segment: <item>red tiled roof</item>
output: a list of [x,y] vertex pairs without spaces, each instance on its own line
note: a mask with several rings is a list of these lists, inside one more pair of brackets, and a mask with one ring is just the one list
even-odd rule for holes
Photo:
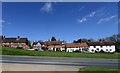
[[19,38],[17,41],[17,38],[6,38],[2,40],[2,43],[19,43],[17,42],[22,43],[28,43],[28,42],[27,38]]
[[42,42],[42,44],[47,45],[61,45],[62,43],[63,42],[53,41],[45,41],[47,42]]
[[56,46],[52,45],[49,45],[48,48],[65,48],[65,45],[54,45]]
[[68,43],[66,44],[65,44],[67,48],[71,48],[82,47],[88,47],[87,43]]
[[113,42],[88,42],[86,43],[90,46],[104,46],[111,45],[115,45],[115,43]]

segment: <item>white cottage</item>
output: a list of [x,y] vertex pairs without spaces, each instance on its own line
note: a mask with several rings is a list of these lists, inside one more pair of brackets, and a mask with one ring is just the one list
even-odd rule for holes
[[63,44],[59,45],[50,45],[46,48],[48,48],[48,50],[53,51],[65,51],[65,47],[64,49],[65,45],[61,45]]
[[87,43],[89,47],[89,50],[88,51],[92,53],[99,52],[109,52],[110,53],[115,52],[115,43],[113,42],[89,42]]
[[64,51],[65,50],[64,45],[65,47],[64,43],[61,42],[63,41],[47,41],[42,44],[45,45],[41,47],[50,51]]
[[32,46],[33,48],[31,49],[41,49],[41,43],[39,42],[33,42]]
[[66,52],[73,52],[75,51],[78,52],[76,51],[80,52],[84,52],[88,51],[88,47],[87,43],[67,43],[65,44]]

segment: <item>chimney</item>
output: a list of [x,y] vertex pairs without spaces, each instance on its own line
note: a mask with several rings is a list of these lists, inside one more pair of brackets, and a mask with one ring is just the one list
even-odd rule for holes
[[18,39],[20,39],[20,36],[17,36]]
[[99,42],[102,43],[104,42],[104,39],[100,39]]
[[2,36],[2,39],[5,39],[5,36]]
[[20,36],[17,36],[17,40],[21,39],[20,38]]

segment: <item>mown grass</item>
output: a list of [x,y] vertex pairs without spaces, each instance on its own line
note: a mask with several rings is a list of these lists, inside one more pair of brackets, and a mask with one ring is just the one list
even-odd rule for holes
[[51,51],[53,52],[47,51],[42,51],[44,52],[36,51],[25,50],[12,48],[4,47],[0,47],[0,50],[3,52],[1,53],[0,54],[5,55],[13,55],[28,56],[42,56],[57,57],[66,57],[81,58],[101,58],[114,59],[118,59],[118,53],[114,53],[112,54],[108,53],[104,54],[106,53],[78,53],[72,52],[74,53],[62,52],[55,52]]
[[90,67],[92,66],[88,67],[90,66],[82,68],[79,69],[79,73],[120,73],[120,69],[116,68],[108,67],[98,67],[94,66]]

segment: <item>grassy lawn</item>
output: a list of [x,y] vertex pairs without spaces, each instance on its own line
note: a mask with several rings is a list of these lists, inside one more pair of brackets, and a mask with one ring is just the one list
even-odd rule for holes
[[0,51],[2,51],[2,55],[14,55],[29,56],[42,56],[57,57],[66,57],[81,58],[102,58],[113,59],[117,59],[118,57],[118,53],[112,53],[114,54],[106,53],[107,54],[103,53],[105,54],[101,53],[78,53],[72,52],[74,53],[60,52],[56,52],[42,51],[44,52],[36,51],[25,50],[19,49],[4,47],[1,48],[0,46]]
[[94,66],[90,67],[80,68],[79,71],[81,73],[120,73],[120,69],[109,67],[97,67]]

